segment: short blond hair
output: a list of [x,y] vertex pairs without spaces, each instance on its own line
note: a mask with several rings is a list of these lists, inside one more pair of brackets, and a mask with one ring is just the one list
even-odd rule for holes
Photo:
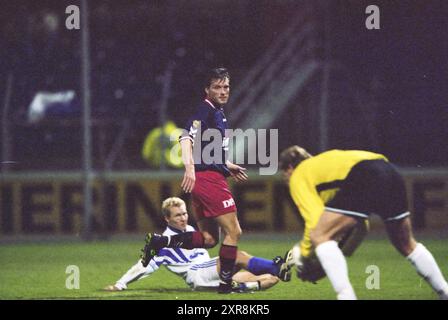
[[282,151],[279,158],[279,166],[281,170],[285,170],[289,168],[290,167],[295,168],[298,164],[304,160],[312,157],[313,156],[304,149],[296,145],[294,145]]
[[170,208],[175,207],[177,207],[186,206],[185,202],[181,199],[177,197],[172,197],[165,199],[162,203],[162,214],[167,217],[169,217],[171,213]]

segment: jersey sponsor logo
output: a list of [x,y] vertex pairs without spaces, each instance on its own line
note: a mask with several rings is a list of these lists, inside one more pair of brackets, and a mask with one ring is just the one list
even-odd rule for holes
[[234,205],[235,205],[235,203],[233,198],[230,198],[230,199],[222,201],[223,203],[224,208],[228,208]]

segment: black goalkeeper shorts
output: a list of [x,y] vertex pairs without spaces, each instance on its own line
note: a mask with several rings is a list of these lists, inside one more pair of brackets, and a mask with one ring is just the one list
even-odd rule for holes
[[366,160],[360,162],[353,167],[345,180],[341,182],[340,189],[336,194],[334,198],[326,204],[326,210],[356,217],[366,218],[371,214],[376,214],[386,221],[398,220],[404,218],[409,215],[408,205],[404,180],[392,164],[383,160]]

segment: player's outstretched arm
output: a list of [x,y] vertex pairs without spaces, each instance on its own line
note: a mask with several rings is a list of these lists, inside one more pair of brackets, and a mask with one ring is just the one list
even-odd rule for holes
[[114,285],[110,285],[104,288],[105,291],[121,291],[127,289],[127,285],[135,281],[142,279],[146,277],[157,270],[158,270],[157,264],[150,264],[146,267],[142,266],[141,259],[136,264],[129,269]]

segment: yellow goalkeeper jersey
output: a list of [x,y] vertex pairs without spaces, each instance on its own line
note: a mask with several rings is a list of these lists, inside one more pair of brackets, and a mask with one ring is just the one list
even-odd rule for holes
[[311,254],[312,245],[310,239],[310,233],[315,227],[322,213],[324,212],[325,204],[332,200],[339,190],[340,183],[345,180],[353,166],[362,161],[367,160],[376,160],[381,159],[388,161],[384,155],[365,151],[349,150],[330,150],[303,161],[294,169],[290,179],[289,186],[291,197],[298,208],[304,220],[305,224],[304,236],[300,244],[301,249],[301,253],[305,258]]

